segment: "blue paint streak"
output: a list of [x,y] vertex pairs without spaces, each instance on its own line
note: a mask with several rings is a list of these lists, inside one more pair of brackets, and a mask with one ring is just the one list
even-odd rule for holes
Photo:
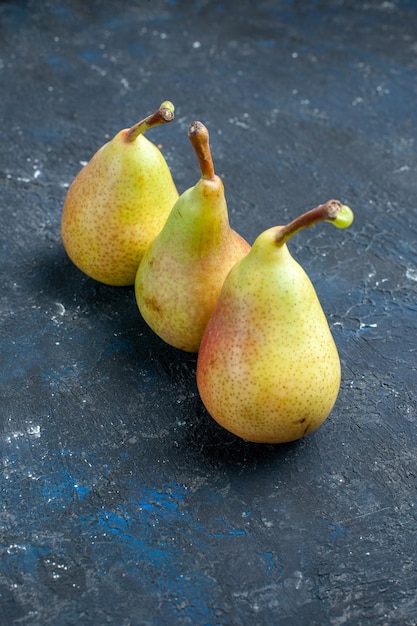
[[40,494],[49,501],[53,501],[60,504],[64,507],[75,500],[83,500],[91,494],[91,488],[82,483],[87,481],[80,480],[66,468],[58,466],[57,470],[52,475],[42,477],[37,484],[38,488]]
[[219,517],[215,520],[221,523],[219,524],[224,528],[216,532],[211,532],[211,536],[219,537],[234,536],[242,536],[247,534],[245,530],[237,528],[232,525],[227,523],[222,517]]
[[266,562],[266,566],[265,570],[267,574],[269,574],[277,569],[277,566],[272,552],[266,552],[260,555],[262,559]]

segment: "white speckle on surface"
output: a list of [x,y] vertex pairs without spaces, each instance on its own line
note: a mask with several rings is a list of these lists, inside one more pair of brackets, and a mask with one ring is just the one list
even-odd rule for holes
[[297,570],[294,573],[294,586],[296,590],[299,590],[301,587],[303,579],[303,574],[301,571]]
[[270,528],[274,526],[273,521],[269,520],[265,519],[267,518],[262,518],[262,521],[265,526],[265,527]]
[[377,93],[382,96],[385,95],[387,95],[391,92],[390,91],[389,89],[382,86],[383,85],[378,85],[376,89]]
[[201,46],[201,42],[197,41],[194,41],[192,45],[193,48],[195,49],[199,49]]
[[11,544],[7,547],[6,552],[9,554],[15,554],[19,552],[23,552],[27,550],[26,546],[20,544],[14,543],[12,544]]
[[[249,129],[250,127],[250,125],[236,117],[232,118],[229,118],[229,123],[237,126],[242,128]],[[243,117],[247,118],[249,116],[246,114],[245,113]]]
[[39,438],[41,435],[40,425],[36,424],[30,424],[27,428],[27,433],[35,438]]
[[11,443],[12,441],[24,436],[24,433],[20,431],[15,431],[5,437],[7,443]]
[[377,324],[375,323],[371,324],[365,323],[360,323],[359,329],[362,330],[372,328],[377,328]]
[[65,306],[61,303],[57,302],[55,302],[55,306],[57,307],[57,313],[62,316],[65,314],[66,310]]
[[417,281],[417,268],[409,267],[406,270],[406,278],[415,281]]
[[92,70],[96,72],[101,76],[106,76],[107,72],[102,68],[96,65],[91,65],[91,70]]

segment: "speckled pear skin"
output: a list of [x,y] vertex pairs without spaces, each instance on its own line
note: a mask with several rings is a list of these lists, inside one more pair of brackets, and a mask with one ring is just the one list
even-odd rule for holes
[[63,209],[61,230],[64,247],[74,264],[87,275],[102,283],[117,286],[134,285],[137,268],[148,245],[160,231],[179,195],[164,157],[159,149],[142,134],[133,141],[125,141],[127,129],[123,129],[109,142],[100,148],[75,178],[67,193]]
[[329,415],[337,398],[341,377],[341,370],[339,356],[324,313],[312,284],[304,270],[292,257],[286,244],[277,247],[273,240],[275,229],[270,229],[259,236],[253,245],[251,252],[232,269],[224,284],[219,300],[204,332],[197,361],[197,382],[202,401],[212,417],[227,430],[246,440],[262,443],[282,443],[296,440],[315,430]]
[[155,333],[167,343],[184,351],[198,352],[203,332],[217,301],[223,283],[231,267],[250,251],[250,245],[230,227],[223,183],[219,177],[215,176],[211,180],[200,179],[195,186],[185,191],[174,206],[162,230],[148,248],[138,269],[135,284],[136,300],[142,316]]

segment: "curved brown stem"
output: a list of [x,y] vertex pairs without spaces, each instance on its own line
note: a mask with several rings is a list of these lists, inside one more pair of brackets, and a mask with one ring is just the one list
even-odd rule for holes
[[132,142],[141,134],[150,128],[166,123],[171,122],[174,118],[174,106],[170,101],[165,101],[160,105],[159,109],[134,125],[126,131],[125,137],[126,141]]
[[198,160],[202,179],[212,180],[215,176],[215,172],[209,142],[209,134],[205,125],[199,121],[195,121],[190,126],[188,132],[188,136],[196,154]]
[[353,213],[350,208],[343,204],[338,200],[331,199],[325,203],[320,205],[301,215],[286,225],[278,227],[275,236],[275,242],[279,245],[283,244],[298,231],[304,228],[308,228],[321,221],[333,222],[336,227],[343,228],[349,226],[353,220]]

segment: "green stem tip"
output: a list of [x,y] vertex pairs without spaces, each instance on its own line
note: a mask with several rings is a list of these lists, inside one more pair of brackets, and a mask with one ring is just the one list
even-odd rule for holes
[[343,229],[349,227],[352,223],[354,219],[354,215],[352,210],[349,206],[345,205],[341,205],[336,213],[335,217],[331,218],[325,221],[331,222],[335,227]]
[[297,232],[304,228],[308,228],[321,221],[329,222],[338,228],[347,228],[353,223],[354,215],[349,206],[343,204],[338,200],[332,199],[301,215],[286,225],[277,227],[275,241],[277,245],[282,245]]
[[132,142],[140,135],[150,128],[166,123],[171,122],[174,118],[175,106],[169,101],[165,101],[160,105],[159,109],[134,125],[126,131],[125,137],[126,141]]

